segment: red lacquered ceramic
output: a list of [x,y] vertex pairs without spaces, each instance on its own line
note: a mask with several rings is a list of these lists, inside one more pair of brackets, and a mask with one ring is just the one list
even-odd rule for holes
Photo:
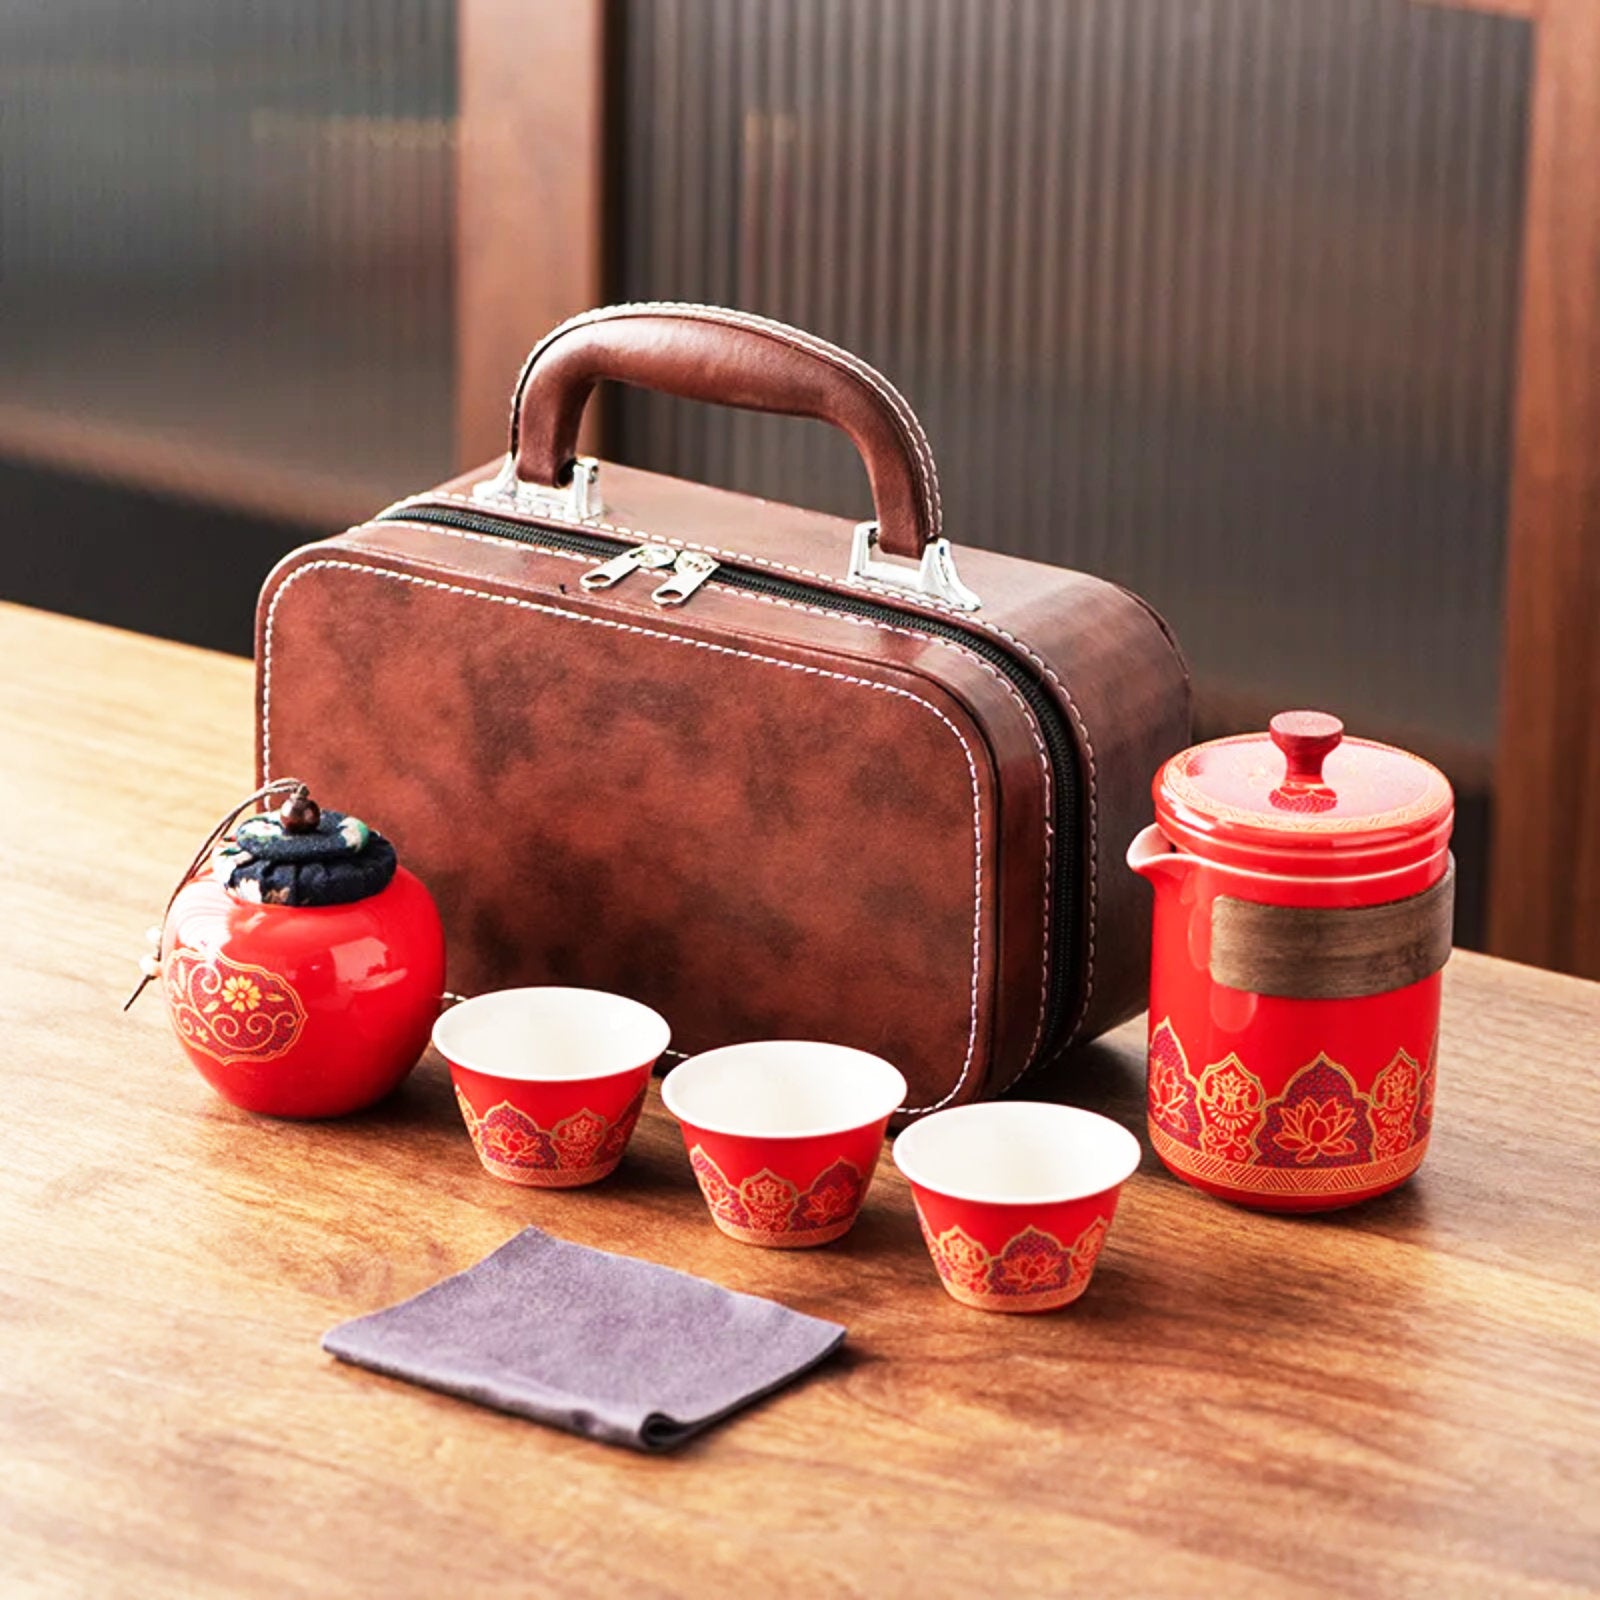
[[1171,1171],[1207,1192],[1251,1207],[1316,1212],[1352,1204],[1403,1184],[1423,1160],[1432,1124],[1442,966],[1449,950],[1451,789],[1441,772],[1413,755],[1372,741],[1345,737],[1338,720],[1312,711],[1275,716],[1270,731],[1197,745],[1166,762],[1154,782],[1157,822],[1134,840],[1127,859],[1155,888],[1149,1047],[1149,1131],[1155,1150]]
[[729,1046],[686,1060],[664,1079],[663,1102],[680,1123],[692,1167],[717,1228],[741,1242],[777,1248],[800,1248],[828,1243],[846,1234],[857,1218],[880,1153],[889,1117],[905,1099],[906,1081],[892,1065],[863,1051],[825,1043],[774,1041]]
[[657,1012],[624,996],[578,988],[538,987],[495,991],[462,1002],[444,1013],[433,1028],[433,1044],[449,1065],[459,1107],[483,1167],[494,1176],[525,1187],[568,1188],[596,1182],[617,1168],[638,1119],[653,1067],[670,1040],[670,1029]]
[[189,882],[177,895],[164,922],[159,971],[174,1029],[190,1060],[220,1094],[243,1109],[289,1118],[333,1117],[369,1106],[393,1090],[419,1059],[438,1011],[444,983],[444,939],[438,915],[427,889],[402,866],[381,892],[347,905],[287,906],[243,899],[209,874]]
[[1086,1291],[1116,1211],[1121,1186],[1139,1164],[1139,1142],[1117,1123],[1091,1112],[1049,1103],[999,1102],[958,1107],[931,1115],[901,1132],[895,1140],[894,1161],[910,1182],[923,1235],[944,1288],[960,1303],[980,1310],[1009,1313],[1052,1311],[1073,1302]]

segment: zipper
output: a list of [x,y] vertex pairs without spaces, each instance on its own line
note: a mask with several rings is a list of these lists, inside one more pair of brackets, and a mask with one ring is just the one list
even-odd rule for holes
[[658,605],[676,606],[684,603],[719,570],[721,562],[701,552],[685,551],[678,554],[674,563],[672,576],[652,591],[651,600]]
[[602,590],[610,587],[638,570],[656,570],[674,567],[678,553],[673,547],[657,544],[643,544],[625,552],[584,574],[580,580],[581,587],[587,591]]
[[[1075,744],[1060,704],[1037,676],[990,635],[923,612],[908,612],[874,599],[843,595],[827,587],[733,565],[702,553],[650,542],[618,551],[619,540],[595,532],[529,526],[489,514],[425,504],[387,509],[373,521],[405,521],[450,527],[554,551],[591,556],[601,563],[579,579],[582,589],[604,590],[640,571],[669,573],[650,598],[662,606],[680,606],[708,582],[747,593],[819,606],[837,613],[904,626],[960,644],[993,666],[1014,686],[1038,722],[1049,759],[1055,799],[1054,833],[1058,846],[1068,846],[1077,838],[1081,789]],[[1070,1015],[1079,919],[1076,865],[1069,847],[1059,848],[1054,854],[1046,1015],[1038,1048],[1024,1071],[1050,1056],[1061,1043]]]

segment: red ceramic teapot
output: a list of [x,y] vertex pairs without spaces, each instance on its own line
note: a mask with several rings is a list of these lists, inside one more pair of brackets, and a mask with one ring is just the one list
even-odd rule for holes
[[159,978],[178,1040],[199,1072],[223,1097],[246,1110],[295,1119],[337,1116],[367,1107],[393,1090],[421,1056],[440,1010],[444,981],[444,938],[438,913],[425,886],[397,861],[392,845],[357,819],[317,807],[301,784],[276,815],[251,816],[212,854],[223,824],[207,843],[168,906],[156,956],[143,963],[146,979]]
[[1450,953],[1453,874],[1448,847],[1453,818],[1451,786],[1435,768],[1409,753],[1368,740],[1345,738],[1339,720],[1313,711],[1274,716],[1269,732],[1215,740],[1173,756],[1154,779],[1157,822],[1134,839],[1127,860],[1156,890],[1151,980],[1148,1109],[1151,1143],[1167,1167],[1196,1187],[1242,1204],[1271,1210],[1316,1211],[1347,1205],[1395,1188],[1421,1164],[1432,1126],[1442,968]]

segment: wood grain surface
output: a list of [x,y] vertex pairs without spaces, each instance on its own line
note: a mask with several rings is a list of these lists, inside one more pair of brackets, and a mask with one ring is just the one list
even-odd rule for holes
[[[587,1191],[545,1194],[499,1184],[480,1171],[433,1057],[381,1109],[339,1124],[301,1125],[255,1119],[220,1102],[178,1054],[156,993],[119,1014],[144,932],[201,832],[250,785],[250,670],[246,663],[0,607],[0,1000],[5,1133],[0,1156],[0,1592],[6,1596],[567,1595],[1576,1595],[1600,1585],[1600,985],[1462,954],[1448,968],[1437,1129],[1429,1162],[1403,1191],[1320,1221],[1253,1215],[1205,1198],[1146,1162],[1131,1184],[1089,1295],[1057,1316],[996,1318],[956,1306],[939,1289],[898,1175],[881,1170],[855,1233],[820,1252],[770,1253],[725,1240],[706,1219],[675,1130],[654,1102],[617,1177]],[[339,1365],[319,1352],[323,1330],[468,1266],[526,1224],[684,1269],[849,1324],[845,1354],[827,1369],[668,1458],[641,1458]],[[1078,1055],[1058,1094],[1142,1128],[1142,1029],[1134,1024]]]

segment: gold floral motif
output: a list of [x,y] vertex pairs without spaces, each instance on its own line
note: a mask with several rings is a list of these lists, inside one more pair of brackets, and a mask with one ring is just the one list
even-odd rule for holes
[[1202,1152],[1153,1126],[1149,1129],[1152,1145],[1163,1161],[1174,1171],[1224,1187],[1268,1199],[1316,1198],[1332,1201],[1400,1183],[1420,1166],[1429,1144],[1426,1136],[1397,1154],[1378,1161],[1327,1167],[1272,1166],[1261,1161],[1235,1162]]
[[949,1293],[961,1303],[981,1309],[1016,1312],[1055,1309],[1076,1299],[1085,1291],[1109,1229],[1109,1218],[1097,1215],[1068,1246],[1054,1235],[1031,1224],[1012,1236],[999,1251],[992,1253],[957,1224],[935,1236],[918,1206],[918,1219],[935,1265]]
[[744,1242],[787,1248],[826,1243],[843,1235],[855,1220],[868,1179],[853,1164],[841,1159],[832,1163],[803,1191],[789,1179],[766,1168],[734,1185],[702,1147],[696,1144],[690,1152],[690,1161],[715,1223],[722,1231]]
[[1333,1158],[1355,1154],[1358,1146],[1347,1136],[1355,1121],[1355,1113],[1350,1107],[1330,1098],[1322,1102],[1308,1099],[1282,1110],[1282,1126],[1275,1136],[1276,1144],[1293,1154],[1297,1164],[1306,1164],[1318,1158]]
[[219,1002],[237,1012],[253,1011],[260,1008],[262,997],[260,987],[250,978],[242,976],[229,976],[223,983]]
[[738,1195],[757,1228],[767,1231],[779,1231],[787,1227],[799,1197],[799,1191],[794,1184],[768,1170],[764,1170],[739,1184]]
[[829,1181],[821,1180],[808,1191],[800,1207],[800,1214],[815,1227],[824,1227],[852,1214],[857,1204],[856,1186],[841,1175]]
[[644,1088],[614,1120],[585,1107],[545,1129],[507,1099],[478,1114],[458,1084],[454,1091],[467,1129],[484,1167],[496,1176],[521,1185],[539,1187],[571,1187],[597,1180],[616,1168],[643,1103]]
[[1257,1153],[1255,1139],[1267,1098],[1261,1082],[1246,1071],[1235,1053],[1207,1066],[1201,1074],[1195,1091],[1201,1148],[1232,1160],[1248,1161]]
[[1410,1142],[1417,1112],[1422,1100],[1422,1074],[1417,1061],[1402,1049],[1374,1081],[1370,1099],[1374,1138],[1372,1156],[1379,1158],[1395,1154]]
[[589,1109],[583,1109],[558,1122],[551,1130],[551,1136],[561,1157],[561,1164],[582,1169],[590,1164],[609,1127],[607,1119]]
[[1438,1036],[1436,1032],[1430,1048],[1421,1086],[1417,1121],[1422,1128],[1430,1130],[1434,1113],[1437,1069]]
[[1015,1242],[1028,1247],[1018,1252],[1002,1251],[997,1263],[996,1287],[1006,1293],[1024,1295],[1048,1291],[1062,1286],[1064,1256],[1067,1276],[1070,1276],[1070,1252],[1062,1252],[1058,1241],[1041,1230],[1029,1228]]
[[1085,1283],[1104,1245],[1110,1226],[1110,1219],[1103,1214],[1096,1217],[1075,1242],[1072,1250],[1075,1272],[1082,1273]]
[[1149,1112],[1151,1119],[1176,1132],[1184,1127],[1186,1110],[1194,1092],[1194,1086],[1185,1054],[1169,1019],[1165,1019],[1152,1031],[1149,1049],[1149,1076],[1148,1080]]
[[176,948],[162,962],[162,978],[172,1023],[182,1043],[226,1065],[246,1061],[259,1064],[283,1056],[298,1042],[307,1018],[306,1009],[292,986],[268,969],[191,949]]
[[986,1288],[992,1261],[991,1253],[957,1225],[930,1241],[935,1253],[935,1261],[945,1279],[975,1294],[981,1294]]
[[[1348,1071],[1323,1053],[1292,1076],[1279,1096],[1268,1100],[1259,1081],[1232,1055],[1194,1075],[1169,1024],[1163,1024],[1172,1042],[1157,1055],[1152,1041],[1149,1133],[1156,1149],[1168,1166],[1188,1176],[1265,1197],[1336,1197],[1397,1184],[1420,1164],[1430,1135],[1436,1038],[1425,1069],[1402,1048],[1363,1093]],[[1184,1106],[1186,1086],[1194,1090],[1199,1136],[1171,1112]],[[1177,1081],[1174,1068],[1179,1061],[1188,1078]]]

